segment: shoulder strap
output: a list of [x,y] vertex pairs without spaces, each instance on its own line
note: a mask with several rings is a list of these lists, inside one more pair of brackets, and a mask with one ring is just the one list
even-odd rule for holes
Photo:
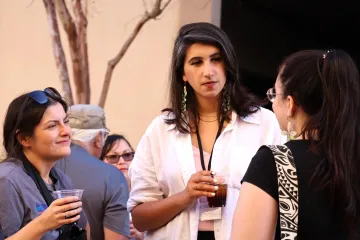
[[283,145],[268,145],[267,147],[272,151],[275,161],[277,171],[278,187],[279,203],[280,221],[281,239],[284,240],[297,239],[298,225],[298,181],[296,168],[292,154],[291,150],[287,146]]
[[[46,185],[36,169],[35,168],[28,160],[24,154],[23,159],[23,164],[25,169],[28,174],[32,179],[36,185],[46,202],[49,207],[54,200],[54,199]],[[80,240],[86,240],[86,231],[85,229],[81,229],[75,225],[78,223],[74,223],[76,224],[70,224],[64,225],[58,228],[57,230],[59,231],[60,235],[59,240],[73,239]],[[71,237],[71,236],[75,236],[76,237]]]
[[51,194],[44,182],[35,168],[27,159],[23,159],[23,164],[25,169],[28,174],[32,179],[36,185],[47,204],[49,207],[54,200],[54,199]]

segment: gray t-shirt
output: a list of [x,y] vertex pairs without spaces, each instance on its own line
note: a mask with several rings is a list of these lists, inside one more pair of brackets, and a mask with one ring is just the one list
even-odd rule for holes
[[[32,178],[25,171],[22,161],[18,159],[11,158],[4,161],[0,164],[0,224],[3,234],[7,237],[12,235],[31,221],[40,215],[48,207],[45,200],[38,189]],[[70,179],[59,170],[53,168],[50,173],[54,181],[54,186],[56,190],[72,189],[72,185]],[[58,230],[54,230],[46,233],[41,239],[44,240],[56,240],[59,236]],[[80,227],[84,228],[87,222],[85,214],[82,211],[79,223]],[[52,193],[52,188],[48,190]]]
[[0,225],[0,240],[4,240],[5,238],[2,232],[2,229]]
[[56,167],[60,169],[69,177],[76,188],[85,189],[82,200],[84,209],[90,225],[91,233],[91,239],[100,240],[104,240],[104,227],[110,230],[129,237],[130,236],[129,219],[129,214],[126,207],[127,201],[129,197],[129,192],[126,180],[122,173],[115,167],[105,163],[89,154],[85,149],[78,145],[72,143],[71,148],[71,153],[66,159],[58,161]]

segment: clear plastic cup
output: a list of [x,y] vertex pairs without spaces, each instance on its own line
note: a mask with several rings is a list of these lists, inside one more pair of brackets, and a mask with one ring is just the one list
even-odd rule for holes
[[82,189],[71,189],[69,190],[63,190],[53,191],[52,194],[55,199],[58,199],[72,196],[76,196],[81,200],[84,190]]
[[[80,201],[81,201],[84,190],[82,189],[69,189],[67,190],[63,190],[53,191],[52,193],[52,197],[53,195],[54,199],[59,199],[67,197],[76,196],[78,197]],[[79,223],[75,222],[74,223],[68,224],[67,225],[78,227],[76,225]],[[73,216],[67,216],[68,218],[75,217]],[[64,216],[66,217],[66,215]]]

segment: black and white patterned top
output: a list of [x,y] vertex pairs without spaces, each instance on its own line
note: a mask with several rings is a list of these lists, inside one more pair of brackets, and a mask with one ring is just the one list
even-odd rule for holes
[[[287,233],[292,232],[289,230],[298,227],[297,234],[297,239],[347,239],[347,235],[340,227],[343,220],[342,216],[337,214],[330,202],[326,190],[322,189],[318,189],[320,179],[316,177],[312,179],[314,171],[323,157],[315,154],[310,151],[310,142],[305,140],[294,140],[285,144],[291,151],[296,168],[298,184],[298,192],[295,191],[296,184],[292,170],[284,171],[278,176],[279,164],[276,164],[272,151],[267,147],[262,147],[253,158],[245,175],[242,181],[251,183],[259,187],[279,202],[279,197],[278,180],[284,184],[284,191],[280,193],[280,198],[288,198],[289,213],[287,218],[282,220],[282,225],[287,224],[288,229]],[[276,240],[281,239],[280,230],[280,219],[278,218],[276,234]],[[298,205],[295,200],[298,196]],[[295,226],[291,226],[295,222]]]

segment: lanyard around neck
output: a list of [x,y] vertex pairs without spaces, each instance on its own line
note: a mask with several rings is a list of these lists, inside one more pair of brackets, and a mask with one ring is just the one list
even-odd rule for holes
[[[206,169],[205,164],[203,151],[201,139],[198,128],[198,126],[199,125],[195,124],[196,130],[196,132],[198,144],[200,155],[200,157],[202,168],[205,172]],[[216,142],[222,131],[223,126],[225,121],[225,117],[223,117],[220,123],[218,131],[215,139],[214,144],[212,148],[211,154],[209,159],[208,166],[207,170],[210,171],[211,169],[211,163],[213,152],[214,146]]]

